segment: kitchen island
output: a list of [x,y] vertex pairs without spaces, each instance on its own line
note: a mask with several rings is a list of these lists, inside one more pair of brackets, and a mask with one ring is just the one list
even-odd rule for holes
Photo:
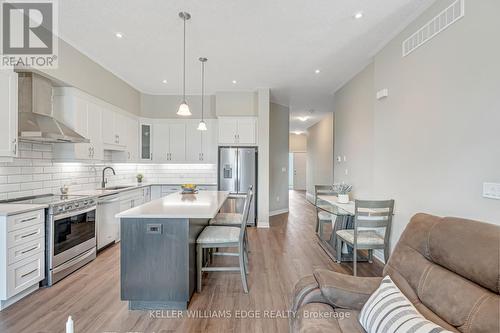
[[174,193],[169,195],[123,212],[116,216],[120,218],[121,232],[121,241],[120,245],[121,255],[120,263],[121,275],[121,299],[129,302],[129,309],[187,309],[189,301],[195,289],[196,281],[196,239],[211,218],[214,218],[228,197],[229,192],[221,191],[201,191],[195,194],[188,194]]

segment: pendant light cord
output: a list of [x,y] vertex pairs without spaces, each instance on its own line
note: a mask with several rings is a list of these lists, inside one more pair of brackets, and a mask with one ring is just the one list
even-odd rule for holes
[[183,57],[183,102],[186,103],[186,18],[183,18],[184,24],[183,43],[184,50]]
[[204,119],[204,77],[205,63],[206,62],[202,61],[202,85],[201,89],[202,101],[201,109],[202,113],[202,122]]

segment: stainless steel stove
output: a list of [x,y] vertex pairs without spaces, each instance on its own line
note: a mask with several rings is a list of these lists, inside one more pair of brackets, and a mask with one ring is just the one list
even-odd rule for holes
[[49,206],[46,210],[46,279],[43,284],[50,286],[96,258],[96,210],[97,198],[88,196],[68,195],[58,195],[48,194],[46,195],[34,196],[2,201],[1,203],[21,203],[46,204]]

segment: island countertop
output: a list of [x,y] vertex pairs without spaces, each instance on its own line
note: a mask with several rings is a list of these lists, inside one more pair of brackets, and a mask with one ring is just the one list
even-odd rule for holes
[[127,210],[116,215],[117,218],[164,218],[171,219],[184,218],[209,219],[214,218],[228,197],[229,192],[225,191],[200,191],[195,194],[181,194],[180,192],[174,193],[162,198],[154,200],[150,202],[134,208]]

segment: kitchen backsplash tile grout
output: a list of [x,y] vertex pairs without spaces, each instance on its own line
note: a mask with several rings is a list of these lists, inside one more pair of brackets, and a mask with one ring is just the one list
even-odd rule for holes
[[99,163],[87,162],[76,162],[64,163],[53,160],[53,145],[35,143],[21,142],[19,145],[20,157],[11,162],[0,162],[0,200],[15,198],[25,196],[49,193],[59,193],[61,185],[66,184],[70,186],[70,191],[94,189],[100,186],[103,166],[112,166],[116,172],[116,177],[110,171],[105,175],[110,186],[136,183],[136,173],[143,173],[145,182],[152,183],[190,183],[211,184],[217,182],[217,169],[215,164],[136,164],[116,163],[109,161],[111,154],[105,154],[105,158],[108,162]]

